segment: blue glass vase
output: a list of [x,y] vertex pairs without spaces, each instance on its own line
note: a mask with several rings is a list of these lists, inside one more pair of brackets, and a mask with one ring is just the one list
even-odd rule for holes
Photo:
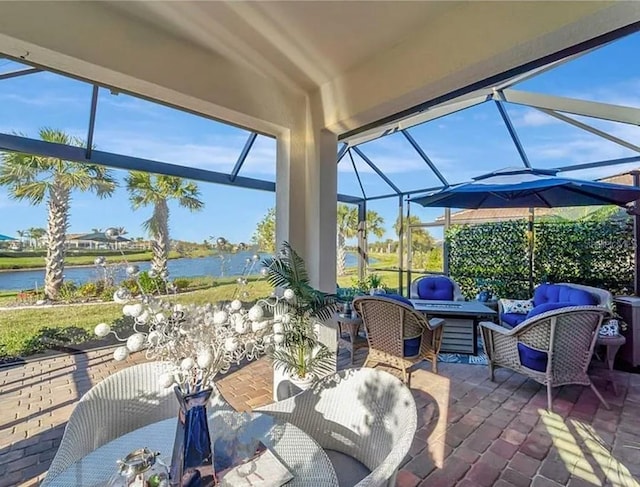
[[211,442],[207,418],[206,406],[212,394],[213,390],[209,388],[190,394],[184,394],[176,386],[175,391],[180,406],[172,457],[170,477],[172,486],[183,486],[182,481],[184,474],[188,469],[195,468],[212,464],[212,455]]

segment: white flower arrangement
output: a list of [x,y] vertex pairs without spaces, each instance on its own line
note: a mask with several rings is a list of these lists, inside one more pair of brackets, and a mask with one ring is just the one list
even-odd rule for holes
[[[167,361],[173,364],[171,371],[161,376],[158,381],[165,387],[178,386],[183,393],[188,394],[209,386],[219,373],[226,373],[232,365],[245,360],[254,360],[271,351],[275,344],[282,343],[284,328],[283,323],[288,321],[286,316],[276,312],[283,307],[278,305],[281,301],[293,299],[294,295],[285,291],[283,298],[274,297],[260,300],[247,310],[238,298],[226,305],[189,305],[173,304],[145,295],[140,302],[128,303],[123,306],[123,314],[133,319],[133,334],[126,339],[118,337],[108,324],[100,323],[95,328],[95,334],[101,338],[113,333],[118,340],[127,343],[115,349],[113,356],[115,360],[125,360],[131,353],[145,350],[146,359]],[[277,316],[268,318],[275,310]]]

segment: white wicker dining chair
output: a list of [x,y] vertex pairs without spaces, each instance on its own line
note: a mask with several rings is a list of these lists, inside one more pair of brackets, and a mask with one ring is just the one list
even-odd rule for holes
[[[41,486],[47,486],[48,482],[75,462],[101,446],[127,433],[155,422],[178,416],[178,402],[172,388],[165,388],[158,384],[158,377],[170,366],[165,362],[147,362],[124,369],[110,376],[90,389],[78,402],[67,423],[60,445],[44,480]],[[216,388],[210,403],[214,408],[231,408]]]
[[605,308],[594,306],[572,306],[551,310],[532,317],[512,329],[490,322],[480,322],[480,328],[486,353],[488,357],[490,379],[494,381],[494,372],[497,367],[509,368],[526,376],[547,387],[548,410],[552,411],[552,388],[570,384],[589,386],[604,406],[609,409],[608,404],[590,380],[587,372],[592,356],[599,329],[604,318],[610,316],[610,312]]
[[296,426],[315,439],[326,452],[333,464],[341,487],[371,487],[394,486],[397,471],[412,443],[417,425],[417,409],[411,391],[397,378],[387,372],[368,369],[348,369],[324,378],[309,389],[291,398],[256,409]]

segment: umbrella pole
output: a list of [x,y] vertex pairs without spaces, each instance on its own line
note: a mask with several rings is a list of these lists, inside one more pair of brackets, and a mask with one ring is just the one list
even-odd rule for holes
[[[398,291],[400,295],[404,295],[403,284],[403,268],[404,270],[403,261],[403,229],[404,225],[403,216],[403,198],[401,194],[399,197],[399,207],[398,211],[399,217],[398,240],[398,251],[399,265],[398,276],[399,280]],[[409,289],[407,289],[407,296],[409,296]]]
[[534,274],[533,270],[534,258],[534,218],[535,220],[534,208],[529,208],[528,229],[527,235],[528,237],[528,264],[529,292],[531,296],[533,294],[534,284]]
[[[634,296],[640,296],[640,220],[640,200],[636,200],[635,206],[633,214],[634,214]],[[634,186],[640,187],[640,171],[632,171],[633,181]]]

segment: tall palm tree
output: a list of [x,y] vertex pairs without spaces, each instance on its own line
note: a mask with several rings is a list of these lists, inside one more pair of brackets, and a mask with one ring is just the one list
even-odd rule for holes
[[[358,208],[354,206],[348,206],[344,204],[339,204],[337,210],[337,272],[338,276],[344,275],[346,266],[346,239],[356,237],[358,228]],[[376,211],[368,210],[366,216],[366,231],[380,237],[385,233],[383,228],[384,220]]]
[[[435,247],[435,243],[434,239],[428,231],[423,228],[411,228],[411,238],[412,252],[416,253],[423,252],[427,252]],[[402,220],[403,224],[402,227],[403,239],[406,239],[409,226],[415,226],[420,225],[423,223],[419,217],[415,215],[411,215],[407,218],[406,216]],[[394,225],[394,228],[396,235],[400,236],[400,217],[398,217]],[[408,253],[405,247],[403,258],[404,267],[408,265]]]
[[153,215],[143,223],[143,227],[153,239],[152,246],[153,255],[151,268],[159,275],[167,271],[167,264],[170,244],[169,233],[169,200],[176,200],[180,206],[195,212],[203,208],[204,204],[199,198],[200,194],[198,187],[194,182],[188,182],[179,177],[162,175],[153,175],[145,172],[131,171],[126,179],[126,183],[133,209],[149,206],[153,206]]
[[[27,200],[34,204],[41,204],[46,198],[48,207],[48,244],[45,275],[45,293],[48,299],[56,299],[63,279],[65,244],[70,205],[73,191],[91,191],[101,198],[111,195],[117,185],[108,169],[102,166],[62,160],[56,158],[13,152],[2,154],[2,163],[0,167],[0,184],[8,187],[10,197],[20,200]],[[67,145],[83,146],[82,141],[59,130],[44,128],[38,133],[41,139],[50,142]]]

